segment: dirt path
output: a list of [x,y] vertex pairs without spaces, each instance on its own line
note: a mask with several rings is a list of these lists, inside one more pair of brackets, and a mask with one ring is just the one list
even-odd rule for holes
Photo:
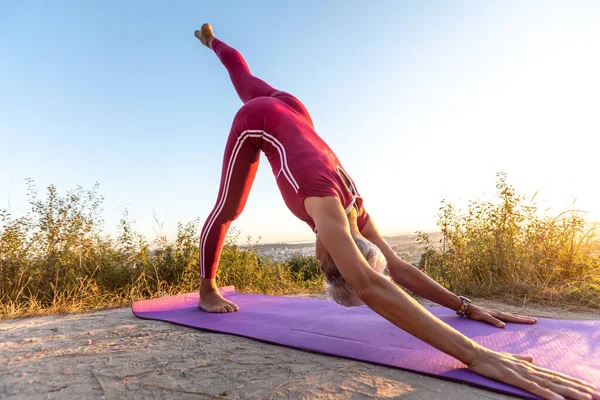
[[[138,319],[127,309],[114,309],[84,314],[28,318],[0,322],[0,399],[167,399],[360,399],[381,398],[466,400],[483,399],[511,399],[509,397],[462,385],[389,368],[309,353],[222,334],[214,334],[160,322]],[[600,319],[599,312],[570,312],[558,309],[544,310],[499,306],[506,311],[520,311],[540,316],[575,319]],[[494,302],[477,302],[495,306]]]

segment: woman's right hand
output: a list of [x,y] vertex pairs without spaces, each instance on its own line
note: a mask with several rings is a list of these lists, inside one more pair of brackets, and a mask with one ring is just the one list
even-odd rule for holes
[[600,395],[595,386],[587,382],[547,369],[532,364],[533,357],[487,350],[480,353],[467,367],[472,371],[486,377],[517,387],[548,400],[561,400],[567,398],[579,400],[600,400]]

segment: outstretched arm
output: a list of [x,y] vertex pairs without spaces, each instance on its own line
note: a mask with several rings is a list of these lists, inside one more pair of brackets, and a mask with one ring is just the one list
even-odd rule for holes
[[444,288],[417,268],[403,261],[393,250],[380,234],[371,216],[361,232],[363,236],[378,247],[384,255],[388,263],[388,271],[391,278],[399,284],[417,295],[454,310],[458,310],[461,305],[461,300],[458,296]]
[[305,200],[305,206],[309,214],[314,220],[320,239],[331,255],[344,279],[348,282],[357,293],[362,301],[379,314],[407,332],[462,361],[466,364],[471,363],[482,349],[481,347],[432,315],[414,300],[395,285],[373,270],[358,250],[351,236],[347,218],[339,200],[333,197],[310,197]]
[[[360,233],[366,238],[377,246],[383,253],[388,263],[388,271],[391,278],[397,283],[419,296],[423,297],[436,303],[456,311],[461,307],[461,298],[443,287],[416,267],[402,260],[393,250],[380,234],[372,218],[370,218]],[[484,308],[471,303],[468,309],[467,313],[470,318],[482,321],[501,328],[505,326],[503,321],[519,323],[532,324],[536,322],[535,318],[508,313],[497,310]]]
[[[392,283],[370,268],[353,241],[345,212],[338,199],[331,197],[310,197],[304,200],[306,209],[315,222],[320,239],[328,250],[344,278],[352,287],[364,303],[376,312],[397,326],[410,334],[465,363],[472,371],[496,380],[516,386],[547,399],[563,398],[556,393],[578,399],[589,399],[594,390],[591,385],[567,376],[559,376],[530,364],[533,357],[494,352],[478,344],[435,317],[413,299]],[[593,398],[600,400],[600,395]]]

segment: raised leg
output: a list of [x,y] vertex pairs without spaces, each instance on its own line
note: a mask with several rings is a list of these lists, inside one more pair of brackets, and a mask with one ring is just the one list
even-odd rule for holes
[[215,37],[210,24],[204,24],[200,30],[195,31],[195,36],[206,46],[214,50],[216,54],[229,73],[231,80],[238,95],[244,104],[255,98],[265,96],[278,98],[303,117],[310,126],[314,127],[312,120],[308,111],[302,102],[294,96],[286,92],[275,89],[270,85],[261,79],[253,75],[242,55],[235,49]]
[[225,43],[214,37],[210,24],[204,24],[201,29],[195,33],[199,40],[208,47],[213,49],[215,53],[227,70],[235,89],[243,103],[245,103],[257,97],[266,96],[270,93],[277,90],[261,79],[253,76],[246,62],[241,54],[235,49],[229,46]]

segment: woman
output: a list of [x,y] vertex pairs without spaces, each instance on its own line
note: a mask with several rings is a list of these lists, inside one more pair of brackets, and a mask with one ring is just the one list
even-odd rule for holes
[[489,323],[501,328],[505,325],[503,321],[532,324],[535,319],[476,306],[467,299],[449,292],[417,269],[401,260],[380,235],[373,220],[364,209],[362,199],[356,185],[333,152],[315,131],[310,115],[302,103],[289,93],[277,90],[252,75],[241,54],[215,37],[209,24],[205,24],[194,34],[203,44],[214,51],[227,70],[238,94],[244,104],[236,115],[226,145],[218,199],[202,230],[200,246],[200,271],[202,280],[199,307],[208,312],[234,312],[239,308],[219,294],[215,280],[216,269],[227,229],[243,210],[258,167],[261,150],[266,154],[285,202],[292,213],[309,225],[316,235],[316,254],[325,275],[328,292],[335,301],[346,306],[365,304],[398,327],[463,362],[474,372],[521,388],[546,399],[561,399],[566,396],[576,399],[600,399],[591,384],[532,365],[532,356],[494,352],[479,345],[433,316],[382,274],[387,267],[391,279],[415,293],[457,311],[459,315]]

